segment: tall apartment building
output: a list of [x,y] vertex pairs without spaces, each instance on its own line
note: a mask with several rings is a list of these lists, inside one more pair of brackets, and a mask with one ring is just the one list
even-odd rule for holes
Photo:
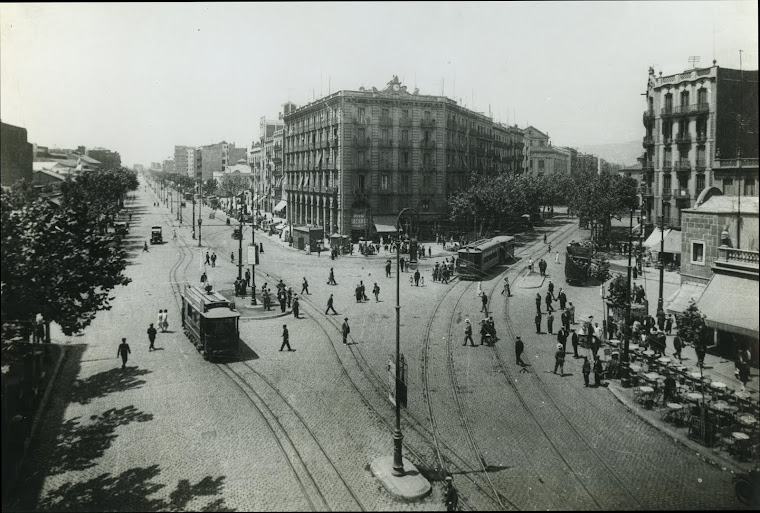
[[117,169],[121,168],[121,158],[119,153],[105,148],[92,148],[81,154],[97,160],[102,163],[102,169],[106,170]]
[[[287,219],[294,225],[310,224],[323,227],[326,234],[339,233],[355,239],[394,230],[397,212],[406,207],[413,207],[418,211],[423,233],[432,233],[447,223],[447,197],[468,187],[472,173],[487,174],[498,172],[494,149],[494,132],[505,138],[504,128],[494,126],[492,118],[460,106],[456,101],[440,96],[419,95],[417,90],[410,94],[395,75],[385,89],[342,90],[284,114],[284,167],[286,175]],[[520,134],[511,129],[505,143],[518,140]]]
[[516,126],[510,126],[500,123],[494,123],[493,128],[493,160],[497,174],[520,175],[523,171],[523,158],[524,136],[523,131]]
[[167,173],[175,173],[175,161],[170,159],[168,159],[163,161],[163,171]]
[[247,160],[247,150],[244,148],[236,148],[234,143],[228,143],[222,140],[222,142],[199,147],[196,151],[195,156],[195,178],[204,181],[213,178],[214,173],[223,173],[225,166],[231,165],[241,159]]
[[643,165],[642,202],[647,224],[651,225],[662,215],[665,225],[681,230],[681,210],[694,206],[702,192],[712,186],[718,187],[725,195],[758,195],[758,72],[721,68],[713,61],[713,67],[687,70],[682,73],[666,76],[656,76],[653,67],[649,69],[647,93],[647,109],[642,116],[645,129]]
[[175,172],[195,179],[196,173],[195,167],[196,163],[196,149],[189,146],[175,146],[174,153]]
[[531,126],[523,130],[524,136],[524,147],[527,153],[527,167],[526,172],[532,175],[537,176],[559,174],[569,174],[571,167],[571,153],[568,149],[552,146],[551,141],[548,135]]
[[27,141],[27,130],[24,128],[4,123],[0,123],[0,140],[3,142],[0,145],[0,180],[3,186],[10,186],[20,180],[24,180],[31,185],[33,177],[33,145]]
[[[260,118],[259,139],[255,143],[258,147],[260,152],[258,166],[253,167],[257,182],[257,193],[258,209],[270,212],[282,201],[282,192],[283,170],[282,158],[284,127],[283,115],[281,111],[277,120],[269,119],[264,116]],[[283,105],[284,111],[290,113],[296,106],[289,102]]]

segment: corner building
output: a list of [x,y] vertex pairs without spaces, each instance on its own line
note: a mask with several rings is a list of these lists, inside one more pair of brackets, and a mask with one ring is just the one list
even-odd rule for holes
[[355,241],[360,237],[375,238],[387,232],[395,233],[396,216],[401,209],[412,206],[419,214],[421,235],[428,236],[448,227],[447,198],[468,186],[472,174],[494,174],[499,172],[499,153],[494,151],[494,123],[491,117],[466,109],[447,97],[419,95],[417,90],[410,94],[395,75],[385,89],[343,90],[296,109],[284,116],[284,162],[286,178],[287,218],[291,225],[310,225],[324,228],[326,235],[337,233],[348,236]]

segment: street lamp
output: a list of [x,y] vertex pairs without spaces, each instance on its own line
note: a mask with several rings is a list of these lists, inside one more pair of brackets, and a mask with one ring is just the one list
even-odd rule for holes
[[631,267],[632,245],[633,221],[633,209],[630,210],[630,219],[628,243],[627,289],[626,290],[627,297],[624,324],[625,329],[623,331],[624,345],[623,356],[621,364],[622,369],[621,384],[624,388],[629,388],[631,384],[630,379],[629,354],[629,327],[631,320],[631,279],[632,271]]
[[393,469],[392,474],[396,476],[404,476],[404,471],[402,453],[402,446],[403,436],[401,432],[400,419],[400,412],[401,402],[399,397],[400,367],[400,252],[401,248],[400,239],[400,220],[405,211],[413,211],[418,217],[419,215],[416,209],[407,207],[401,210],[397,216],[397,220],[396,224],[398,245],[396,253],[396,316],[396,342],[395,365],[395,429],[393,437],[394,443]]

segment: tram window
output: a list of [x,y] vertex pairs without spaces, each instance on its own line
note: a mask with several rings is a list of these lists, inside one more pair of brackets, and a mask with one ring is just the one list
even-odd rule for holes
[[206,325],[206,329],[205,331],[207,336],[216,337],[228,337],[234,335],[234,320],[221,320],[217,321],[209,321]]

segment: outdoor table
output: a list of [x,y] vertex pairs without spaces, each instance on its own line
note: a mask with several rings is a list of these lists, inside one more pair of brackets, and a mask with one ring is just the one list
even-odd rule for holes
[[643,351],[643,354],[648,357],[652,357],[656,354],[655,353],[653,350],[649,349]]
[[739,422],[746,426],[753,426],[757,424],[758,422],[756,418],[750,415],[743,415],[738,418]]
[[666,404],[667,408],[665,415],[664,414],[663,420],[671,420],[675,421],[682,420],[682,416],[684,408],[683,404],[677,403],[673,403],[669,402]]
[[683,372],[686,368],[685,366],[678,364],[680,365],[677,365],[673,366],[673,370],[674,369],[680,373],[684,373]]
[[689,375],[694,379],[699,380],[703,378],[703,375],[699,372],[691,372]]
[[750,437],[746,434],[741,432],[734,432],[733,431],[732,436],[735,440],[749,440]]
[[629,350],[636,350],[640,349],[640,347],[639,345],[634,343],[630,343],[629,346]]
[[647,406],[651,407],[653,402],[654,388],[650,386],[640,386],[639,389],[641,395],[639,398],[640,402],[642,402]]
[[644,374],[648,379],[652,381],[656,381],[660,379],[664,379],[665,378],[661,375],[655,372],[649,372]]
[[726,390],[727,386],[725,383],[719,382],[712,382],[710,386],[714,388],[719,390],[724,391]]
[[724,401],[718,401],[712,404],[712,406],[714,409],[722,412],[731,413],[738,411],[737,407],[730,405]]
[[738,391],[734,393],[735,397],[737,397],[741,399],[749,399],[750,397],[750,393],[746,391]]
[[656,360],[660,363],[664,365],[668,365],[672,362],[669,357],[664,356]]
[[634,363],[629,365],[630,370],[637,373],[641,371],[642,370],[642,366]]
[[695,392],[691,392],[685,395],[685,397],[691,401],[697,402],[703,399],[704,397],[702,393]]

